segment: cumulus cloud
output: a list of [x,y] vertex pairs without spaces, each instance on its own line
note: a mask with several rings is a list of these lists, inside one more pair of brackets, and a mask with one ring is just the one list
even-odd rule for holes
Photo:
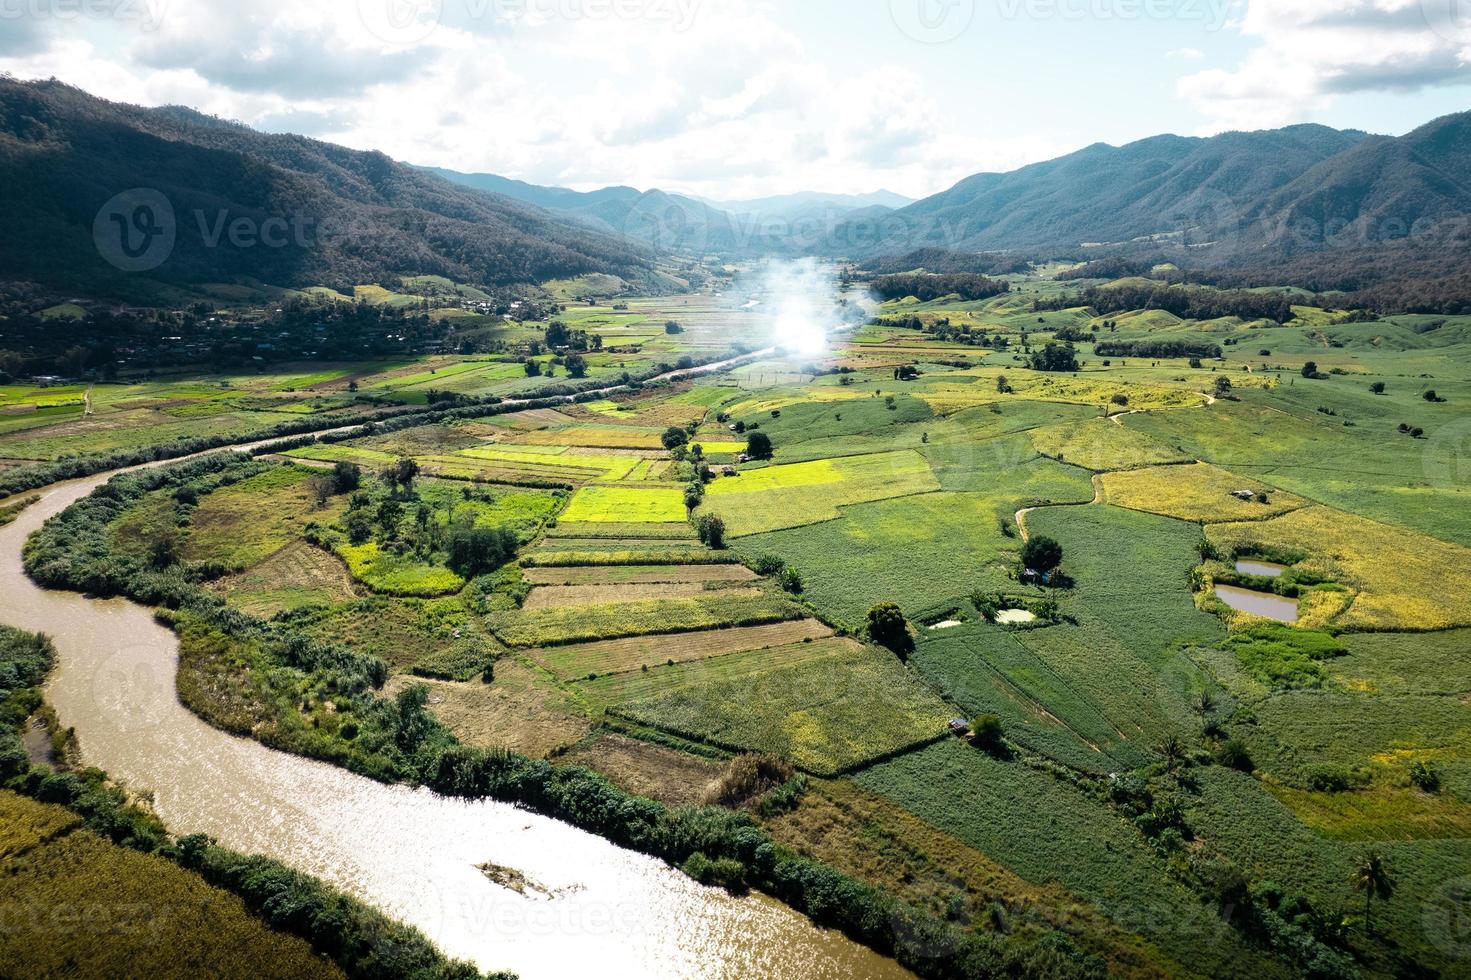
[[1338,95],[1369,91],[1414,92],[1428,87],[1471,84],[1471,21],[1458,16],[1459,0],[1249,0],[1235,28],[1256,44],[1235,68],[1202,70],[1180,80],[1177,92],[1207,116],[1206,133],[1229,128],[1257,128],[1294,122],[1327,107]]

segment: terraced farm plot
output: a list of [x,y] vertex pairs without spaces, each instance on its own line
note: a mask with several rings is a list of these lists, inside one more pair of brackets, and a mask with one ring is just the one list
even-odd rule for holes
[[326,462],[336,462],[340,461],[354,463],[367,468],[380,468],[396,461],[398,457],[392,454],[349,443],[328,443],[318,442],[311,445],[288,450],[280,455],[293,458]]
[[488,617],[489,625],[502,640],[511,646],[538,647],[605,639],[767,623],[797,618],[801,615],[800,607],[785,599],[760,593],[727,596],[718,591],[696,597],[663,599],[628,603],[495,613]]
[[223,594],[229,604],[250,614],[266,618],[284,610],[316,605],[330,605],[356,598],[350,576],[337,558],[303,541],[294,541],[272,555],[242,571],[212,583],[211,590]]
[[494,667],[494,682],[487,684],[477,677],[465,682],[429,680],[401,675],[391,679],[383,691],[387,697],[412,684],[427,684],[429,691],[428,708],[462,743],[485,749],[506,748],[533,758],[542,758],[581,741],[593,727],[581,709],[548,678],[514,658],[500,658]]
[[1032,443],[1040,453],[1098,472],[1129,469],[1190,460],[1189,454],[1174,448],[1157,439],[1108,419],[1092,418],[1037,428],[1030,433]]
[[832,631],[818,620],[808,618],[763,625],[629,638],[568,645],[530,651],[532,657],[565,680],[638,670],[643,667],[721,657],[730,654],[779,647],[832,636]]
[[563,516],[567,522],[666,523],[680,521],[685,515],[683,495],[680,489],[623,485],[619,486],[592,486],[580,488],[574,495]]
[[830,520],[839,516],[838,506],[938,490],[939,484],[925,459],[911,450],[872,455],[819,460],[743,471],[740,476],[719,479],[708,486],[705,507],[724,518],[729,536],[736,537]]
[[[455,456],[506,464],[510,467],[528,466],[528,472],[555,474],[563,468],[575,471],[567,474],[567,478],[573,480],[595,479],[613,481],[623,479],[630,471],[643,462],[638,457],[589,455],[567,452],[568,447],[520,447],[514,448],[493,446],[460,450]],[[552,449],[550,453],[531,452],[532,449]]]
[[478,679],[486,664],[502,649],[456,599],[423,600],[411,599],[390,600],[376,597],[366,600],[342,603],[298,620],[303,632],[321,641],[340,644],[380,658],[396,670],[409,670],[425,676]]
[[556,526],[548,529],[547,535],[548,539],[563,538],[632,538],[693,541],[695,537],[693,527],[682,518],[677,522],[605,522],[569,521],[564,514],[558,521]]
[[527,445],[540,445],[658,450],[664,448],[661,439],[663,430],[651,428],[641,429],[625,426],[574,425],[566,428],[543,429],[527,432],[518,440]]
[[240,482],[217,490],[204,496],[194,511],[183,549],[184,557],[194,560],[216,560],[238,568],[254,565],[297,539],[309,522],[329,523],[339,515],[345,505],[344,498],[334,497],[321,510],[316,507],[309,481],[319,474],[302,467],[278,466]]
[[417,561],[412,556],[383,551],[374,541],[356,545],[342,541],[334,545],[334,550],[346,563],[353,577],[373,591],[384,595],[429,597],[454,593],[464,586],[466,580],[448,568]]
[[1333,618],[1333,625],[1353,630],[1429,630],[1471,625],[1471,549],[1327,507],[1311,506],[1267,521],[1210,525],[1206,536],[1224,553],[1255,549],[1296,552],[1307,557],[1296,566],[1328,577],[1357,592],[1347,610]]
[[941,492],[845,506],[836,520],[741,538],[735,546],[748,561],[767,553],[781,557],[803,577],[807,598],[829,618],[854,628],[861,626],[868,609],[879,602],[897,600],[908,614],[963,605],[971,591],[1016,587],[1007,574],[1016,562],[1017,542],[1000,531],[997,499],[988,495]]
[[[951,712],[888,653],[864,647],[848,639],[836,637],[619,675],[577,685],[592,701],[604,703],[615,714],[668,732],[728,748],[781,754],[806,771],[833,774],[906,747],[941,737]],[[885,710],[876,713],[872,706],[882,703]]]
[[673,564],[697,565],[701,564],[718,565],[735,563],[738,559],[728,551],[712,551],[696,544],[687,547],[673,546],[671,542],[653,541],[646,547],[633,548],[575,549],[539,548],[523,555],[521,562],[524,567],[635,566],[665,566]]
[[[600,585],[542,586],[534,587],[521,607],[527,610],[550,609],[578,606],[700,596],[712,591],[706,588],[705,583],[696,581],[684,583],[627,583]],[[725,596],[761,594],[757,589],[730,588],[719,591]]]
[[[1205,463],[1138,469],[1101,475],[1103,499],[1112,505],[1203,523],[1261,520],[1304,507],[1309,501]],[[1233,495],[1237,490],[1265,494],[1267,502],[1241,499]]]
[[524,578],[529,583],[542,586],[615,585],[620,584],[665,583],[743,582],[755,580],[757,576],[745,566],[736,564],[717,565],[607,566],[557,568],[547,567],[536,567],[525,569]]

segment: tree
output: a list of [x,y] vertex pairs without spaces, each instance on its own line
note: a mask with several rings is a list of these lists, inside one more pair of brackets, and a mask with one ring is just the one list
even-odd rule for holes
[[683,327],[676,321],[670,320],[666,322],[664,329],[667,335],[676,335],[683,332]]
[[162,571],[176,564],[178,560],[178,542],[173,533],[167,533],[154,538],[149,544],[149,564],[154,570]]
[[1351,882],[1355,890],[1365,894],[1365,930],[1367,934],[1372,931],[1371,919],[1372,903],[1375,898],[1387,901],[1394,895],[1395,883],[1384,858],[1378,851],[1369,851],[1362,857],[1352,873]]
[[585,358],[580,354],[568,354],[564,359],[564,365],[572,378],[582,378],[586,376],[587,368],[587,363]]
[[1173,773],[1177,772],[1184,762],[1186,752],[1183,744],[1177,736],[1170,735],[1161,740],[1157,748],[1159,753],[1164,759],[1166,771]]
[[336,484],[334,476],[323,474],[310,478],[308,485],[313,497],[314,503],[317,508],[323,507],[333,494]]
[[998,393],[1005,394],[1012,393],[1014,389],[1005,375],[1003,373],[997,377],[996,384],[996,389]]
[[558,320],[553,320],[547,326],[544,333],[545,342],[548,348],[553,348],[568,345],[570,338],[570,332],[566,324]]
[[1060,544],[1050,537],[1040,535],[1031,537],[1024,545],[1021,556],[1024,567],[1043,573],[1053,570],[1061,563],[1063,553]]
[[804,584],[799,573],[793,568],[787,567],[782,569],[777,578],[778,583],[783,590],[794,595],[800,595],[804,590]]
[[525,361],[524,368],[524,372],[527,377],[535,377],[540,376],[541,371],[539,365],[535,360],[529,358]]
[[1307,361],[1303,366],[1301,370],[1301,376],[1307,379],[1315,379],[1319,377],[1317,364],[1313,361]]
[[750,432],[747,437],[747,454],[754,459],[767,459],[771,458],[773,451],[771,440],[764,432]]
[[392,491],[399,492],[399,487],[404,496],[408,496],[412,490],[412,485],[420,470],[418,463],[413,458],[400,458],[385,471],[385,481],[389,483]]
[[1071,344],[1061,345],[1054,342],[1048,342],[1041,351],[1034,352],[1030,359],[1030,366],[1035,370],[1050,372],[1075,372],[1079,370],[1075,349]]
[[688,435],[682,428],[671,426],[665,430],[661,438],[663,446],[668,450],[672,450],[678,447],[682,447],[686,445],[688,441]]
[[1444,400],[1437,393],[1434,389],[1430,389],[1425,391],[1422,397],[1428,402],[1439,402]]
[[351,493],[359,488],[361,481],[361,468],[356,464],[344,461],[338,461],[334,467],[332,476],[335,490],[338,494]]
[[990,751],[994,751],[1003,747],[1004,730],[1002,722],[999,716],[994,714],[985,714],[975,719],[971,727],[970,740],[977,747]]
[[891,602],[885,602],[872,607],[867,614],[867,630],[869,638],[876,644],[886,647],[899,656],[901,661],[907,661],[909,653],[914,649],[914,642],[907,621],[898,605]]
[[519,541],[515,534],[503,527],[479,527],[467,523],[452,530],[446,547],[447,555],[447,565],[465,578],[471,578],[499,567],[514,558]]
[[1386,389],[1386,383],[1381,381],[1379,382],[1375,382],[1370,385],[1370,391],[1375,394],[1384,394]]
[[718,515],[706,514],[700,517],[696,524],[696,530],[700,541],[713,549],[719,550],[725,547],[724,536],[726,531],[724,522]]
[[359,545],[368,541],[372,534],[372,522],[364,509],[355,509],[348,513],[345,522],[349,543]]

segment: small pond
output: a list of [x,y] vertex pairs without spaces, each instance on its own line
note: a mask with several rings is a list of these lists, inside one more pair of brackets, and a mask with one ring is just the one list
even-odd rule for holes
[[1240,573],[1268,577],[1278,577],[1289,567],[1282,564],[1258,560],[1240,559],[1235,562],[1235,570]]
[[1297,600],[1229,585],[1217,584],[1215,588],[1216,595],[1231,608],[1286,623],[1295,623],[1298,617],[1298,605]]

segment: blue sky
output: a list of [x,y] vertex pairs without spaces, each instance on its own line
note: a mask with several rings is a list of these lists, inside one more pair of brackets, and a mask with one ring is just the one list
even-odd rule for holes
[[1308,122],[1394,134],[1471,105],[1471,13],[1458,17],[1459,0],[639,0],[251,0],[92,0],[79,18],[72,0],[0,0],[0,69],[24,78],[54,76],[110,98],[150,105],[178,103],[275,131],[297,132],[417,162],[584,188],[614,183],[679,190],[724,199],[815,189],[858,193],[883,187],[913,196],[932,193],[975,171],[1009,169],[1102,141],[1116,144],[1163,132],[1196,135]]

